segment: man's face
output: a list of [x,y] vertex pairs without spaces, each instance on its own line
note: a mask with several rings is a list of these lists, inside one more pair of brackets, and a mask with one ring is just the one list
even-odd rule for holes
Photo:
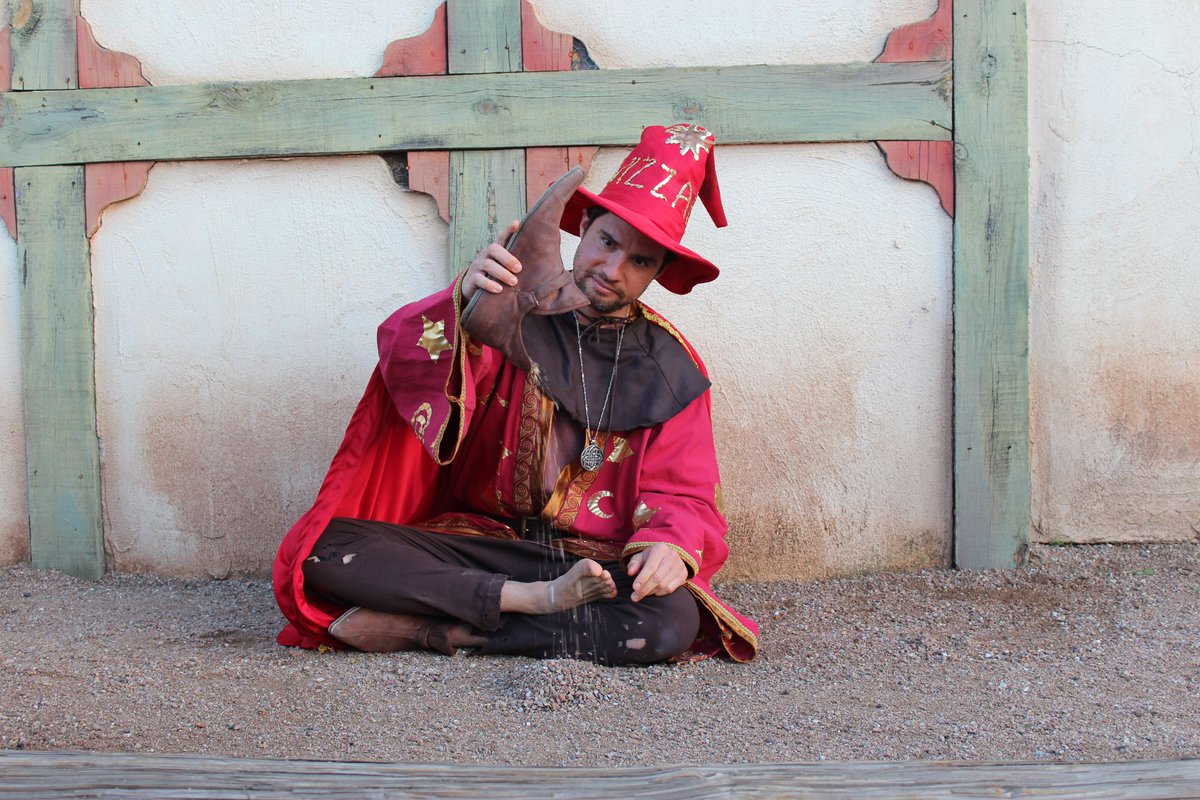
[[666,248],[658,244],[612,213],[605,213],[591,222],[585,215],[581,223],[580,240],[573,262],[574,282],[589,300],[593,312],[610,316],[623,316],[627,314],[629,305],[636,301],[662,269]]

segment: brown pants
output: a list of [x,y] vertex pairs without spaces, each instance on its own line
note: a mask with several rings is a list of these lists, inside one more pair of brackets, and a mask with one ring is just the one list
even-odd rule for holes
[[697,635],[700,617],[696,601],[686,587],[666,596],[647,597],[634,604],[630,598],[633,580],[618,562],[602,562],[612,575],[618,590],[616,598],[597,600],[571,610],[544,615],[500,614],[500,589],[507,579],[525,582],[551,580],[565,573],[578,559],[536,542],[431,532],[374,521],[335,518],[324,531],[303,565],[305,589],[334,601],[389,613],[425,615],[463,620],[488,641],[479,652],[515,654],[546,658],[571,657],[607,664],[650,663],[665,660],[686,650]]

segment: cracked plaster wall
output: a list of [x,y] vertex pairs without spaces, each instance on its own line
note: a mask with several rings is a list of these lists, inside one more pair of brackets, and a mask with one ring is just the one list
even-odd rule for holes
[[1032,395],[1034,450],[1034,521],[1039,538],[1048,541],[1194,540],[1200,538],[1200,242],[1196,201],[1200,191],[1200,15],[1193,0],[1140,4],[1104,0],[1087,4],[1030,4],[1031,269]]

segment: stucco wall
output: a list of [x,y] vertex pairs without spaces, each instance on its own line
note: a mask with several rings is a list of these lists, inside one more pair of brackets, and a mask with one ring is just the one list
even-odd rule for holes
[[1200,214],[1200,15],[1192,0],[1142,4],[1103,0],[1092,3],[1030,3],[1032,281],[1034,520],[1040,539],[1068,541],[1191,540],[1200,538]]
[[[116,569],[216,575],[265,569],[283,529],[308,505],[371,368],[374,326],[391,308],[445,283],[446,229],[427,198],[397,190],[379,158],[160,164],[140,197],[109,209],[93,242],[97,311],[97,373],[108,545]],[[697,212],[689,242],[723,266],[722,280],[683,299],[655,293],[647,299],[676,321],[703,351],[716,381],[717,434],[737,555],[730,576],[778,577],[945,563],[949,533],[949,223],[930,188],[893,177],[872,145],[722,148],[718,159],[731,227],[718,232]],[[103,45],[138,55],[152,83],[370,74],[389,41],[425,30],[436,2],[362,2],[335,19],[314,4],[177,3],[85,0],[82,9]],[[880,0],[851,7],[831,0],[763,3],[741,13],[720,2],[659,4],[652,37],[644,3],[537,3],[545,24],[581,37],[601,67],[870,60],[893,27],[929,16],[934,0]],[[603,152],[591,180],[598,187],[621,153]]]
[[[282,530],[308,504],[371,367],[373,327],[391,308],[447,281],[446,232],[427,198],[398,191],[379,158],[158,165],[143,196],[110,209],[93,244],[97,307],[97,369],[108,543],[116,568],[192,574],[262,571]],[[729,576],[784,577],[944,563],[949,542],[949,223],[929,188],[892,177],[871,145],[721,148],[718,162],[732,226],[717,232],[698,211],[688,241],[724,267],[721,280],[682,299],[654,291],[646,298],[678,323],[704,353],[714,377],[716,429],[733,529]],[[1200,189],[1200,21],[1191,0],[1136,5],[1102,0],[1088,4],[1030,3],[1031,290],[1034,535],[1049,541],[1195,539],[1200,531],[1200,251],[1194,208]],[[370,74],[388,42],[426,29],[437,0],[364,0],[332,14],[326,4],[83,0],[82,9],[103,45],[139,56],[153,84]],[[891,28],[930,15],[935,0],[768,0],[753,4],[666,0],[653,8],[631,0],[537,0],[544,23],[582,38],[601,67],[870,60]],[[20,387],[18,270],[15,244],[0,231],[0,564],[28,557]],[[607,150],[598,157],[591,184],[597,187],[621,154]]]
[[404,300],[441,288],[447,234],[429,197],[398,191],[384,162],[376,156],[302,161],[202,162],[157,165],[139,200],[112,208],[93,242],[96,295],[98,418],[103,443],[107,543],[117,569],[219,574],[264,570],[275,541],[308,506],[373,365],[374,325]]

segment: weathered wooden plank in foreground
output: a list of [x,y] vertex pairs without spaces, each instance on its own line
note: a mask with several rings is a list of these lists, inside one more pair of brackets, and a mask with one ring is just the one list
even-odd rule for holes
[[[496,237],[497,231],[511,220],[523,216],[525,209],[525,156],[523,148],[456,151],[450,153],[450,240],[448,269],[451,274],[463,269],[478,250]],[[520,0],[447,0],[448,61],[450,73],[496,73],[521,70],[523,61]]]
[[950,64],[938,62],[823,65],[679,68],[315,80],[81,90],[69,92],[7,92],[0,95],[0,166],[260,156],[323,155],[401,150],[488,149],[546,146],[635,144],[647,120],[697,119],[717,129],[726,144],[814,141],[948,140],[951,121],[949,94]]
[[956,210],[954,226],[954,456],[955,562],[962,568],[1004,568],[1023,562],[1030,536],[1030,508],[1028,274],[1028,167],[1026,25],[1025,0],[990,0],[954,9]]
[[659,800],[706,800],[710,798],[788,798],[825,799],[920,798],[927,800],[992,797],[1036,797],[1040,800],[1086,800],[1090,798],[1137,800],[1183,800],[1200,798],[1200,760],[1119,762],[1098,764],[883,762],[843,762],[798,764],[599,769],[571,768],[511,768],[414,764],[259,760],[182,756],[0,752],[0,800],[88,798],[121,800],[191,798],[268,800],[302,797],[473,798],[569,798],[573,800],[610,800],[615,797],[655,798]]

